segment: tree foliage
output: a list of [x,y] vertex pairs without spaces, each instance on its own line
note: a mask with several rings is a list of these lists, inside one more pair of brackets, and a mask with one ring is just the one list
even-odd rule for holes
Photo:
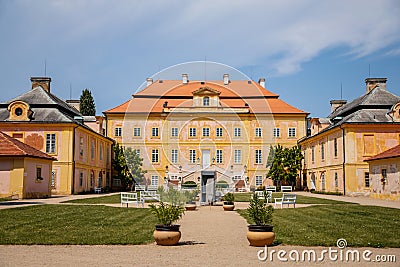
[[86,89],[84,89],[80,97],[80,113],[85,116],[95,116],[96,112],[94,99],[93,98],[90,90]]
[[113,145],[113,150],[114,156],[112,162],[114,173],[114,179],[120,179],[124,187],[127,188],[143,181],[144,175],[147,172],[141,169],[143,159],[139,157],[135,150],[129,147],[128,148],[124,148],[118,144]]
[[291,148],[284,148],[279,145],[273,148],[273,152],[269,152],[273,154],[273,159],[269,166],[270,168],[267,176],[271,178],[276,181],[285,181],[294,186],[297,178],[302,167],[302,163],[303,155],[301,152],[301,146],[295,146]]

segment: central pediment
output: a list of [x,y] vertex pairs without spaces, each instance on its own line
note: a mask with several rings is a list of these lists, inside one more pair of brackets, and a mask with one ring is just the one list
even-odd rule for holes
[[192,92],[193,95],[201,96],[202,95],[206,95],[211,96],[215,95],[219,95],[222,93],[219,91],[214,89],[207,86],[203,87],[200,87],[199,89]]

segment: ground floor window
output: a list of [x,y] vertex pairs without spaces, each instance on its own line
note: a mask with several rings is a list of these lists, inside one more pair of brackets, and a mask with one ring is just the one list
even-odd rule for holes
[[151,175],[151,185],[159,186],[158,185],[158,181],[159,177],[157,175],[153,175],[152,177]]
[[257,186],[261,186],[262,184],[262,176],[258,175],[256,176],[255,177],[255,185]]
[[83,185],[83,174],[84,173],[80,172],[79,179],[79,186],[82,187]]
[[51,188],[54,189],[55,189],[56,185],[56,171],[52,171],[51,176]]
[[335,187],[338,187],[338,175],[335,171]]
[[365,172],[364,176],[365,186],[365,187],[369,188],[370,186],[370,181],[369,172]]
[[321,176],[321,190],[325,190],[325,173],[322,173]]

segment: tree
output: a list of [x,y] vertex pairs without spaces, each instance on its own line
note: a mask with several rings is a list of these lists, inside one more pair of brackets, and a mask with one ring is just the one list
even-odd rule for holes
[[286,181],[291,185],[295,185],[297,178],[302,167],[302,163],[303,155],[301,152],[301,146],[295,146],[291,148],[284,148],[279,145],[273,148],[274,152],[273,160],[268,173],[267,176],[272,178],[273,180],[283,182],[281,181]]
[[143,164],[142,165],[143,160],[137,153],[136,151],[129,147],[125,149],[124,148],[124,152],[126,164],[129,172],[130,172],[130,176],[127,179],[128,184],[133,184],[134,180],[136,183],[140,183],[143,181],[144,175],[147,172],[141,168]]
[[120,179],[122,184],[126,188],[133,187],[133,185],[142,182],[144,175],[147,172],[141,169],[143,159],[139,157],[135,150],[131,148],[127,148],[125,149],[117,143],[117,144],[113,145],[113,149],[114,157],[112,161],[113,168],[114,172],[113,179]]
[[84,89],[80,97],[80,113],[85,116],[95,116],[96,112],[94,100],[92,96],[91,91],[87,89]]

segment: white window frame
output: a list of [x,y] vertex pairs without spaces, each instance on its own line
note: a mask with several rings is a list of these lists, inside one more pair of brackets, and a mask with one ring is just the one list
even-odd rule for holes
[[47,133],[46,136],[46,153],[51,154],[56,154],[57,149],[56,143],[57,145],[57,140],[56,133]]
[[255,186],[262,186],[263,182],[263,176],[260,175],[256,175],[255,178]]
[[152,127],[152,137],[159,137],[159,127]]
[[221,149],[217,149],[216,152],[216,163],[218,164],[222,164],[223,162],[223,150]]
[[191,164],[195,164],[196,162],[197,151],[193,149],[190,149],[189,152],[189,160]]
[[152,163],[159,163],[159,150],[157,149],[152,149],[152,160],[151,158]]
[[202,128],[202,136],[205,137],[209,137],[210,135],[210,128],[206,127],[204,128]]
[[258,127],[256,128],[255,129],[255,137],[260,138],[262,137],[262,128]]
[[178,163],[178,149],[172,149],[171,152],[171,163]]
[[210,98],[208,96],[204,96],[206,97],[203,97],[203,106],[210,106]]
[[171,137],[178,137],[178,134],[179,132],[177,127],[173,127],[172,129],[171,127]]
[[155,175],[152,175],[151,178],[151,185],[158,186],[159,182],[158,183],[159,179],[159,176]]
[[288,137],[296,137],[296,128],[292,127],[288,128]]
[[262,150],[260,149],[256,149],[255,152],[255,164],[262,164]]
[[239,127],[235,127],[234,130],[234,137],[241,137],[241,128]]
[[141,135],[141,128],[139,127],[134,127],[133,132],[133,136],[136,137],[140,137]]
[[273,137],[277,138],[280,137],[280,128],[274,128],[273,131]]
[[217,127],[216,130],[216,137],[222,137],[223,135],[223,128],[221,127]]
[[197,133],[197,129],[194,127],[190,127],[189,130],[189,137],[196,137]]
[[241,164],[242,160],[242,150],[240,149],[235,149],[234,152],[234,163],[237,164]]
[[122,135],[122,127],[116,127],[114,132],[114,136],[117,137],[121,137]]

